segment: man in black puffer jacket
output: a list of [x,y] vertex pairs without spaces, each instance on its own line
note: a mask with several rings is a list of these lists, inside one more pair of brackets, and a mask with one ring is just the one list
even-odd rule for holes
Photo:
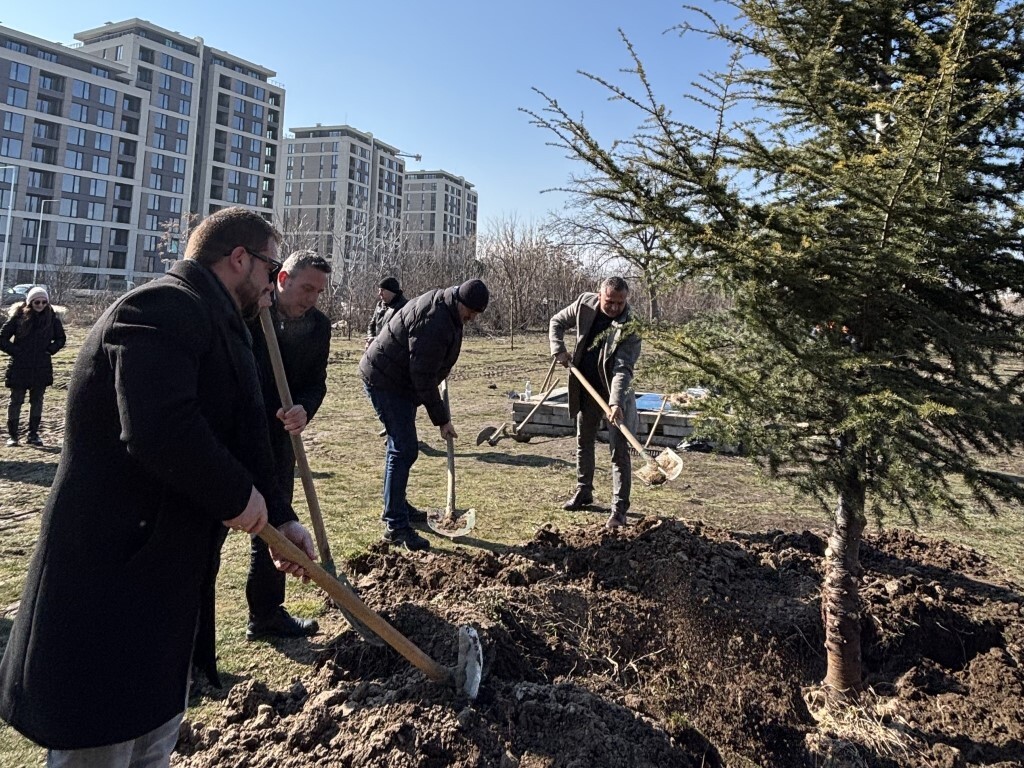
[[475,279],[450,288],[429,291],[413,300],[395,314],[366,350],[360,362],[360,371],[369,398],[384,423],[388,435],[384,482],[384,505],[382,517],[385,524],[384,540],[414,550],[429,549],[429,542],[410,527],[406,493],[410,470],[418,456],[418,440],[415,421],[417,407],[423,404],[432,423],[439,428],[442,439],[457,437],[448,408],[437,390],[457,360],[461,349],[464,325],[485,310],[489,299],[488,289],[482,281]]

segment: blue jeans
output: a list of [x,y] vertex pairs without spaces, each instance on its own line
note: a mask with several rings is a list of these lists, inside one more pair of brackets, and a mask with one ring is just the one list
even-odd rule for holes
[[366,392],[387,431],[386,456],[384,478],[382,519],[390,530],[409,527],[409,510],[407,500],[407,488],[410,471],[418,456],[419,451],[416,427],[416,405],[402,394],[366,385]]

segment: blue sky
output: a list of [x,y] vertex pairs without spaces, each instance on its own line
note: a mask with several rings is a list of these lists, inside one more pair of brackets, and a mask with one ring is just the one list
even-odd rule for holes
[[443,167],[475,184],[480,195],[480,228],[505,215],[538,223],[548,210],[561,208],[564,197],[540,190],[563,185],[575,166],[547,143],[551,136],[532,125],[520,108],[540,109],[544,104],[530,88],[537,87],[555,98],[572,114],[583,114],[594,132],[603,138],[628,137],[639,118],[625,103],[609,103],[605,91],[576,73],[580,69],[620,82],[629,82],[617,71],[631,63],[617,30],[621,28],[635,45],[662,99],[675,109],[685,109],[681,95],[700,71],[722,60],[723,52],[690,34],[683,40],[667,30],[685,18],[681,3],[661,0],[522,0],[511,4],[461,0],[397,0],[270,3],[260,0],[239,4],[182,0],[170,4],[108,1],[99,4],[52,0],[46,3],[4,3],[0,23],[46,39],[72,43],[74,32],[137,16],[276,70],[286,89],[285,126],[347,123],[409,153],[422,154],[422,163],[408,159],[408,169]]

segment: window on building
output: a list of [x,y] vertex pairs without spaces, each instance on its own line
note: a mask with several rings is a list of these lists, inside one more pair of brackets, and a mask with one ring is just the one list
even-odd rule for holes
[[114,112],[110,110],[97,109],[96,112],[94,124],[100,127],[105,128],[112,129],[114,121]]
[[8,137],[3,137],[0,141],[0,156],[20,159],[22,150],[22,140]]
[[94,148],[101,151],[108,152],[112,149],[112,135],[96,132],[94,136]]
[[101,156],[92,156],[91,170],[96,173],[105,174],[109,173],[110,162],[109,158]]
[[101,104],[112,107],[116,105],[116,91],[113,89],[104,87],[100,87],[97,89],[98,93],[98,99]]
[[3,129],[10,132],[19,133],[23,133],[25,125],[25,117],[20,114],[8,112],[4,112],[3,125]]
[[18,82],[26,84],[30,82],[31,67],[22,63],[12,61],[10,65],[9,75],[9,79],[14,82]]
[[22,108],[26,108],[28,103],[28,91],[25,89],[9,86],[7,91],[6,100],[6,104],[12,106]]
[[89,108],[84,105],[76,103],[72,103],[70,108],[69,117],[74,120],[80,122],[88,122],[89,118]]
[[84,153],[68,149],[65,153],[64,166],[65,168],[82,169],[84,165]]
[[191,101],[184,99],[180,99],[178,106],[178,112],[181,114],[189,114],[191,107]]

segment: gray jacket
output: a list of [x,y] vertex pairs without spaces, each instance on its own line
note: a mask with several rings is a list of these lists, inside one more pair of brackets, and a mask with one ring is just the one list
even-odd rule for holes
[[[641,338],[634,333],[625,334],[624,328],[633,318],[628,306],[621,316],[613,321],[607,333],[598,343],[602,344],[599,360],[599,367],[605,388],[609,393],[609,405],[621,407],[629,413],[631,405],[635,410],[635,399],[632,387],[634,368],[641,351]],[[574,302],[560,311],[551,318],[549,326],[549,340],[552,357],[566,350],[565,337],[567,331],[574,330],[576,338],[572,360],[573,366],[578,366],[585,352],[584,343],[598,313],[600,296],[596,293],[584,293]],[[582,386],[570,372],[568,380],[570,417],[575,417],[580,409]]]

